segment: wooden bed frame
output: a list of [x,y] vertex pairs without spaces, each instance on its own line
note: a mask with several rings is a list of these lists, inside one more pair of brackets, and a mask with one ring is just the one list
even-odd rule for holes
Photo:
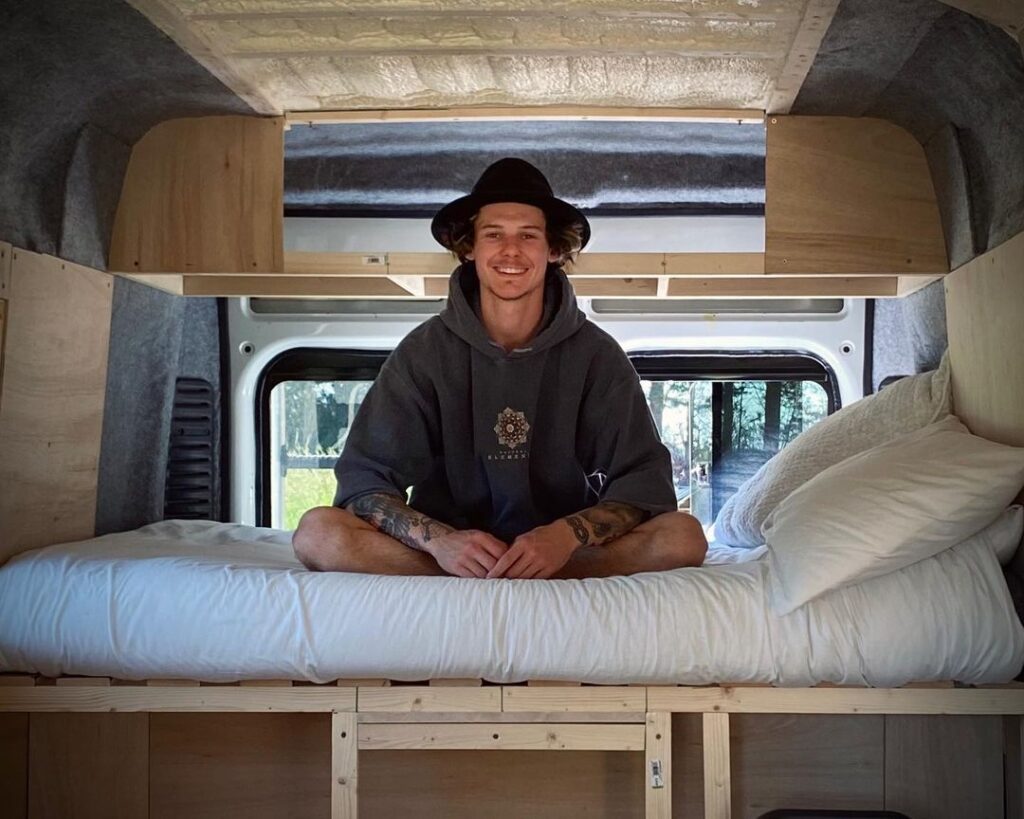
[[672,811],[672,714],[701,714],[703,737],[703,798],[705,819],[732,818],[730,738],[730,714],[1003,715],[1007,760],[1006,772],[1007,816],[1018,817],[1024,809],[1021,745],[1024,710],[1024,684],[957,688],[940,682],[890,689],[840,687],[784,688],[727,685],[702,687],[639,686],[487,685],[478,680],[437,680],[426,686],[394,684],[384,680],[341,680],[332,685],[294,685],[289,681],[253,681],[234,686],[206,686],[186,680],[115,684],[108,678],[63,678],[47,680],[30,676],[0,675],[0,712],[164,712],[329,713],[331,717],[331,819],[357,818],[361,752],[392,750],[514,750],[642,752],[646,819],[669,819]]

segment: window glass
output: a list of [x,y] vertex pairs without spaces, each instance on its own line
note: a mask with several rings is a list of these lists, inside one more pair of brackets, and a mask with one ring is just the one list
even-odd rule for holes
[[341,452],[352,421],[372,382],[363,380],[348,381],[284,381],[273,388],[270,396],[272,527],[294,529],[303,512],[315,506],[331,505],[335,492],[334,464]]
[[828,396],[822,384],[808,381],[775,381],[641,380],[656,427],[672,456],[674,484],[679,507],[688,510],[705,524],[711,524],[721,507],[740,485],[784,445],[828,414]]
[[[761,375],[749,361],[712,362],[700,378],[694,371],[699,364],[655,359],[635,360],[654,421],[671,455],[675,489],[678,505],[709,525],[737,487],[780,449],[831,411],[834,401],[829,398],[827,379],[770,361],[775,373]],[[293,530],[304,512],[312,507],[332,504],[336,486],[333,467],[342,450],[352,422],[386,353],[337,353],[333,351],[302,352],[282,366],[280,374],[266,386],[260,449],[264,454],[259,497],[264,509],[264,525]],[[348,355],[338,363],[330,356]]]

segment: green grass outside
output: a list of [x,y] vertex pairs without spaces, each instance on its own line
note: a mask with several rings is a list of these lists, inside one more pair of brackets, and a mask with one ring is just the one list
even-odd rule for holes
[[336,489],[336,482],[333,470],[327,469],[288,469],[284,481],[285,512],[283,526],[288,529],[295,529],[303,513],[312,507],[331,505]]

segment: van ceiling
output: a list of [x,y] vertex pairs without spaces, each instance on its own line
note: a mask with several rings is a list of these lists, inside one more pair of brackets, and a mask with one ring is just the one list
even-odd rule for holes
[[[799,31],[815,25],[822,34],[838,0],[501,0],[389,0],[370,4],[364,0],[166,0],[178,19],[163,24],[167,32],[205,44],[205,64],[215,64],[232,87],[241,78],[255,108],[271,112],[344,108],[441,107],[476,104],[505,105],[571,104],[632,106],[637,105],[768,109]],[[143,14],[153,9],[150,0],[130,0]]]
[[[841,0],[756,0],[383,0],[133,0],[144,16],[120,0],[41,0],[0,6],[0,92],[5,114],[0,130],[0,239],[102,268],[129,148],[152,124],[174,117],[251,111],[243,99],[263,110],[319,107],[412,107],[464,103],[660,105],[784,109],[799,87],[792,113],[883,117],[909,129],[927,149],[954,261],[959,264],[1024,228],[1024,70],[1012,5],[988,0]],[[746,207],[763,177],[757,152],[722,157],[719,138],[710,131],[679,129],[676,175],[665,175],[668,159],[586,135],[582,122],[545,132],[537,141],[576,142],[577,160],[537,145],[544,169],[576,168],[555,183],[564,197],[629,210],[650,194],[655,209],[666,197],[690,190],[689,206]],[[323,169],[334,148],[308,132],[289,135],[289,148],[305,154],[290,164],[286,199],[293,208],[330,206],[313,192],[324,178],[331,190],[353,192],[341,210],[375,209],[389,193],[363,164],[413,173],[397,153],[402,139],[361,140],[367,152],[345,154],[346,169]],[[433,172],[417,170],[406,189],[430,205],[466,187],[487,162],[518,144],[511,127],[482,151],[458,153],[459,133],[414,160]],[[783,89],[780,77],[801,75],[799,55],[812,46],[818,55],[801,84]],[[1003,29],[950,6],[996,16]]]

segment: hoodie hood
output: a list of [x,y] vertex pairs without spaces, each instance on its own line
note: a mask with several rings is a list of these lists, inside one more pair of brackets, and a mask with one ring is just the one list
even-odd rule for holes
[[489,337],[474,305],[479,305],[479,282],[473,262],[465,262],[455,269],[450,278],[448,303],[439,317],[449,329],[476,350],[490,358],[524,358],[546,350],[575,334],[585,323],[586,317],[578,307],[574,291],[564,272],[558,266],[548,265],[544,288],[544,312],[539,332],[526,347],[515,349],[508,353]]

